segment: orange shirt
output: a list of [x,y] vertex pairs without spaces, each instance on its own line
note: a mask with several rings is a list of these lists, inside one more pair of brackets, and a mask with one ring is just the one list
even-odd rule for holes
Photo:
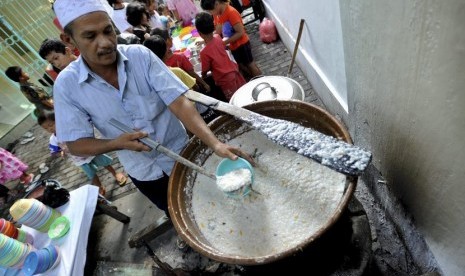
[[[218,22],[221,24],[228,22],[233,26],[239,23],[243,26],[242,18],[238,11],[228,4],[224,12],[218,18]],[[231,42],[229,47],[232,51],[249,41],[248,35],[244,32],[244,34],[237,40],[233,42]]]

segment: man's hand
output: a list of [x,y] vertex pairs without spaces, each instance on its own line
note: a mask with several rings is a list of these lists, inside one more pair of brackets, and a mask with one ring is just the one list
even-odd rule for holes
[[117,148],[131,150],[140,152],[143,151],[151,151],[151,148],[139,141],[139,139],[146,137],[147,137],[147,133],[142,132],[138,132],[128,133],[124,133],[119,136],[112,141]]
[[75,141],[67,142],[66,143],[68,149],[71,154],[84,157],[90,156],[94,156],[118,150],[129,150],[141,152],[142,151],[151,151],[151,148],[145,145],[138,140],[147,136],[147,133],[138,131],[131,133],[126,133],[122,134],[114,139],[108,139],[85,138],[81,138]]
[[239,148],[223,143],[218,143],[213,149],[218,156],[231,159],[232,160],[236,160],[239,156],[245,159],[254,166],[256,165],[255,161],[253,160],[251,156],[243,151]]

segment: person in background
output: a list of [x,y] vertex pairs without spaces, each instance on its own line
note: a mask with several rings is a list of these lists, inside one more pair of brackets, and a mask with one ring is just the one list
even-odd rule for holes
[[70,48],[65,45],[61,40],[51,38],[43,41],[39,49],[39,54],[42,58],[46,60],[53,66],[61,70],[62,70],[72,62],[76,60],[77,58],[72,52]]
[[[161,61],[166,53],[166,40],[159,35],[152,35],[144,41],[143,45],[149,49],[150,49]],[[179,67],[170,67],[168,66],[171,71],[190,89],[198,90],[198,86],[195,79]]]
[[151,35],[158,35],[165,39],[166,45],[166,51],[165,55],[162,59],[168,67],[178,67],[182,69],[186,72],[191,76],[195,78],[198,85],[203,88],[206,93],[210,92],[210,86],[195,72],[192,64],[183,53],[173,53],[171,49],[173,45],[172,43],[172,39],[169,35],[168,30],[157,29],[151,30]]
[[51,134],[49,141],[49,149],[52,156],[56,156],[69,157],[73,164],[81,168],[93,185],[99,187],[99,195],[105,196],[106,191],[97,174],[98,168],[103,167],[111,173],[116,181],[120,186],[124,186],[127,182],[127,178],[123,173],[117,172],[115,170],[111,165],[113,159],[106,154],[102,154],[95,156],[83,157],[75,156],[69,153],[65,144],[59,142],[56,136],[55,116],[53,112],[49,114],[38,118],[38,124],[44,129]]
[[142,44],[146,38],[150,37],[150,30],[148,21],[149,15],[146,8],[145,4],[138,2],[131,2],[126,8],[126,15],[127,20],[132,26],[132,33],[140,39],[140,43]]
[[28,185],[33,181],[34,175],[30,173],[27,173],[28,167],[27,165],[14,155],[8,151],[0,147],[0,197],[7,199],[9,189],[3,185],[6,183],[6,182],[19,179],[21,184]]
[[[178,154],[186,146],[188,139],[186,128],[194,134],[220,157],[236,160],[239,155],[253,162],[249,155],[240,149],[221,142],[212,132],[189,100],[184,94],[188,89],[149,49],[141,45],[117,45],[115,31],[107,12],[107,7],[98,0],[56,0],[54,4],[55,12],[65,30],[64,42],[75,45],[81,52],[81,58],[72,63],[61,72],[54,86],[54,92],[57,136],[59,140],[65,142],[71,154],[86,157],[116,151],[119,159],[135,186],[152,202],[169,216],[167,199],[168,181],[175,161],[143,144],[139,139],[149,137]],[[136,130],[131,133],[123,133],[108,122],[114,118]],[[99,139],[94,137],[94,127],[100,131],[106,139]]]
[[233,55],[241,70],[246,74],[247,78],[252,78],[263,74],[254,61],[252,53],[249,39],[243,24],[242,18],[238,11],[229,5],[229,0],[201,0],[201,5],[202,9],[217,17],[217,21],[216,32],[220,35],[223,31],[223,24],[230,24],[233,30],[230,37],[229,37],[223,41],[223,45],[228,45]]
[[113,8],[112,20],[116,27],[119,31],[121,33],[127,32],[131,32],[132,26],[128,22],[126,19],[126,8],[128,4],[124,2],[122,1],[124,0],[108,0],[109,5]]
[[202,66],[202,77],[205,78],[208,71],[211,71],[216,85],[220,87],[228,101],[230,100],[233,95],[240,87],[246,83],[245,80],[239,71],[237,64],[230,59],[226,51],[220,36],[214,33],[215,29],[213,17],[210,13],[202,12],[195,17],[195,24],[196,28],[206,45],[200,52],[200,58]]
[[145,5],[146,9],[148,13],[148,24],[151,29],[158,28],[164,28],[164,25],[161,19],[160,15],[157,10],[158,10],[158,3],[154,0],[134,0],[134,2],[139,2]]
[[36,115],[44,114],[44,112],[49,112],[54,110],[54,103],[52,97],[47,94],[44,89],[28,81],[30,78],[28,74],[22,70],[19,66],[11,66],[6,69],[5,74],[8,77],[12,80],[20,84],[20,89],[23,94],[30,102],[36,106]]
[[126,8],[128,4],[120,0],[107,0],[109,5],[113,7],[113,12],[111,15],[112,20],[119,33],[118,33],[117,37],[118,41],[118,44],[140,44],[140,39],[136,35],[132,33],[132,25],[127,22],[126,15]]
[[[165,39],[158,35],[153,35],[144,41],[144,46],[150,49],[158,58],[163,59],[166,52],[166,44]],[[168,67],[189,89],[198,90],[198,86],[195,79],[180,68],[176,67]],[[198,111],[206,123],[208,123],[217,117],[217,115],[212,109],[205,106],[199,103],[195,103],[197,111]]]
[[160,20],[163,25],[163,28],[160,29],[172,30],[170,29],[176,26],[175,25],[176,21],[174,20],[170,11],[166,5],[164,4],[159,4],[157,9],[159,14],[160,14]]
[[198,12],[199,12],[196,7],[192,0],[167,0],[165,1],[169,9],[173,14],[177,20],[182,20],[183,22],[183,26],[188,26],[193,25],[193,20]]

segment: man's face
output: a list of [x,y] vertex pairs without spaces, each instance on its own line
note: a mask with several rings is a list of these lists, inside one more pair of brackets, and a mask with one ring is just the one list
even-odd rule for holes
[[72,37],[65,35],[70,42],[79,49],[80,53],[90,68],[92,69],[96,67],[108,66],[116,63],[117,52],[116,51],[117,45],[116,34],[110,19],[106,13],[99,11],[83,15],[72,22]]
[[66,47],[66,53],[64,54],[55,52],[55,51],[50,52],[45,58],[49,63],[58,68],[62,70],[67,66],[73,61],[75,60],[75,58],[71,53],[70,49]]

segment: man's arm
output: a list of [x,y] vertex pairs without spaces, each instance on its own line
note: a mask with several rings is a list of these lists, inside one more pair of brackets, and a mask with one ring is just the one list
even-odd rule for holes
[[221,142],[217,138],[206,124],[193,105],[187,97],[181,96],[169,105],[169,109],[173,112],[189,131],[196,135],[219,156],[235,160],[240,156],[246,159],[253,164],[254,163],[251,157],[240,149]]
[[141,151],[149,151],[152,149],[145,145],[138,140],[139,139],[147,136],[147,134],[143,132],[135,132],[133,133],[125,133],[121,135],[114,139],[110,139],[82,138],[75,141],[70,142],[66,142],[67,147],[71,154],[78,156],[83,156],[85,157],[98,155],[118,150],[126,149],[140,152]]

